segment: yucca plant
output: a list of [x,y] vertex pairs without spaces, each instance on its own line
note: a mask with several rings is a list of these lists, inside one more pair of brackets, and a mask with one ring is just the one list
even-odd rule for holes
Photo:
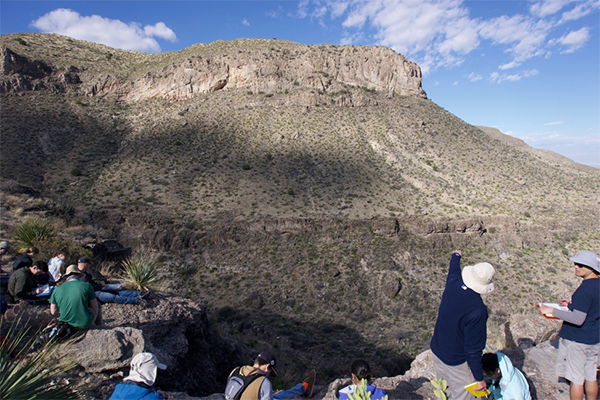
[[18,250],[23,251],[31,247],[39,244],[40,242],[49,240],[53,238],[55,234],[53,225],[50,221],[39,218],[34,219],[28,219],[21,223],[15,230],[13,234],[13,237]]
[[138,290],[142,291],[147,290],[154,286],[158,278],[157,274],[158,268],[158,264],[156,260],[150,257],[144,256],[132,256],[123,262],[124,273],[123,278]]
[[[4,339],[0,345],[0,394],[2,399],[76,399],[77,395],[65,384],[61,384],[58,375],[63,373],[77,365],[72,359],[55,357],[59,342],[52,340],[36,352],[34,349],[39,332],[30,336],[28,334],[32,331],[26,323],[22,323],[20,318],[12,322],[12,323]],[[8,323],[2,318],[1,324]]]
[[[349,396],[351,400],[370,400],[371,398],[371,392],[367,392],[367,381],[366,379],[362,379],[360,385],[356,385],[356,387],[354,391],[351,396]],[[386,395],[381,399],[384,400],[388,400],[388,396]]]

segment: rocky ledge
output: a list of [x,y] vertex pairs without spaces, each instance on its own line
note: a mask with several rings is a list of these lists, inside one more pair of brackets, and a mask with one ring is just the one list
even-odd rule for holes
[[[62,345],[58,356],[74,355],[78,365],[64,377],[82,398],[107,399],[116,385],[128,374],[130,360],[137,352],[148,351],[156,353],[160,360],[168,365],[168,369],[158,374],[157,383],[173,400],[221,400],[226,378],[233,367],[243,364],[253,357],[252,351],[239,343],[220,336],[211,326],[206,310],[189,299],[154,291],[149,297],[147,306],[112,304],[103,305],[104,326],[92,329],[75,336],[72,341]],[[501,326],[499,332],[489,332],[487,352],[501,349],[526,376],[534,399],[568,399],[568,386],[557,381],[554,370],[557,348],[556,338],[561,323],[535,315],[514,316]],[[408,371],[403,376],[375,378],[374,384],[387,391],[390,399],[435,399],[430,381],[434,377],[431,353],[428,349],[416,357]],[[337,390],[351,383],[348,376],[331,382],[317,382],[313,399],[337,399]],[[31,307],[27,312],[36,318],[38,324],[45,324],[50,318],[47,308]]]

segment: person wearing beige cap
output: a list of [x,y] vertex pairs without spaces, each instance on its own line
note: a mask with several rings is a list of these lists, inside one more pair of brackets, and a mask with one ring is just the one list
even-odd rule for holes
[[462,253],[459,249],[452,253],[444,292],[443,293],[433,336],[430,344],[435,372],[438,377],[446,379],[448,386],[448,393],[453,400],[475,399],[473,395],[463,388],[477,381],[476,390],[483,391],[487,388],[482,367],[482,353],[485,347],[487,335],[486,325],[488,317],[487,309],[480,295],[491,293],[494,287],[493,280],[495,271],[492,265],[486,262],[464,267],[461,272],[460,263]]
[[600,351],[600,262],[597,254],[591,251],[582,251],[576,256],[568,258],[574,263],[574,271],[576,276],[582,278],[582,282],[570,299],[559,299],[559,305],[568,308],[563,310],[545,305],[539,305],[539,311],[544,315],[564,320],[559,334],[560,338],[556,369],[557,376],[567,379],[570,383],[570,400],[582,399],[585,391],[586,399],[598,399],[597,363]]
[[132,360],[129,377],[124,378],[123,383],[117,385],[109,400],[134,400],[138,399],[151,400],[161,400],[165,398],[163,393],[153,389],[157,374],[157,369],[165,370],[167,366],[159,362],[158,358],[154,354],[147,352],[138,353]]
[[96,296],[90,284],[80,281],[79,278],[82,274],[75,265],[71,265],[66,270],[65,274],[58,283],[60,284],[53,290],[50,300],[50,311],[53,316],[59,314],[59,321],[63,322],[77,329],[88,329],[95,321],[97,324],[98,312],[99,308]]

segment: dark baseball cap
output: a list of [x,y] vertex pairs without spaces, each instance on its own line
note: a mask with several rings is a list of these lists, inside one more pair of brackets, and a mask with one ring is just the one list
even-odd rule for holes
[[90,259],[89,258],[84,256],[85,257],[81,257],[78,259],[78,263],[89,263],[90,261]]
[[268,364],[270,365],[270,368],[274,375],[277,376],[277,374],[275,370],[276,360],[275,356],[270,352],[268,351],[262,351],[257,357],[257,359],[259,359],[263,360]]

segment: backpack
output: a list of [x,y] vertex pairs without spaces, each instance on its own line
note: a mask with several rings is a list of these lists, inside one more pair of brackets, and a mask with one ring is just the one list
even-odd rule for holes
[[245,389],[253,382],[258,378],[266,376],[260,373],[245,376],[240,374],[240,366],[233,371],[228,380],[227,385],[225,391],[225,400],[239,400]]
[[39,336],[34,345],[34,349],[39,349],[43,347],[50,342],[50,340],[54,339],[56,340],[65,339],[69,337],[76,332],[76,329],[67,323],[54,318],[41,332]]

